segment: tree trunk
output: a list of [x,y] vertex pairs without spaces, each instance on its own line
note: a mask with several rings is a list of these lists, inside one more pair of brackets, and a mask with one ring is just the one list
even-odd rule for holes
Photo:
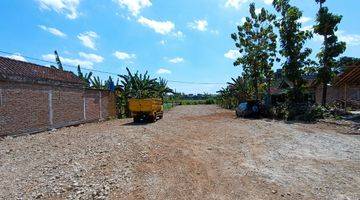
[[322,106],[326,106],[327,100],[326,102],[327,96],[327,84],[325,83],[323,83],[322,98]]
[[328,45],[327,40],[328,42],[328,37],[326,34],[324,37],[324,46],[323,69],[323,74],[324,72],[323,79],[323,89],[322,102],[322,106],[326,106],[327,89],[327,85],[330,80],[329,81],[330,74],[327,63],[328,63],[327,60],[328,60],[327,53]]
[[259,98],[258,97],[258,92],[259,94],[258,89],[258,82],[257,78],[254,78],[254,82],[255,96],[255,98],[256,102]]

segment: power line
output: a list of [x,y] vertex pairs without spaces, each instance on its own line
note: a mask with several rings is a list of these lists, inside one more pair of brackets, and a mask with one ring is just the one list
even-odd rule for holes
[[[167,80],[168,82],[173,83],[187,84],[200,85],[223,85],[227,83],[223,83],[199,82],[194,82],[188,81],[190,82],[185,81],[169,80]],[[21,54],[21,56],[27,59],[52,64],[56,65],[57,63],[55,62],[37,58],[32,57]],[[105,71],[90,69],[84,68],[80,68],[83,70],[91,72],[97,72],[99,73],[113,75],[117,76],[120,74]],[[8,55],[19,55],[18,53],[14,53],[2,50],[0,50],[0,54],[1,53]],[[77,66],[67,64],[63,64],[63,66],[65,66],[71,68],[77,69]]]

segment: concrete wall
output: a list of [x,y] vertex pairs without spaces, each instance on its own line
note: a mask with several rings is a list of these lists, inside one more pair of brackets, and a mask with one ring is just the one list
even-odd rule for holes
[[84,90],[79,88],[61,87],[57,87],[42,85],[26,84],[10,82],[0,82],[0,136],[32,133],[72,125],[88,122],[106,119],[116,116],[116,111],[115,98],[113,94],[107,91],[93,90]]

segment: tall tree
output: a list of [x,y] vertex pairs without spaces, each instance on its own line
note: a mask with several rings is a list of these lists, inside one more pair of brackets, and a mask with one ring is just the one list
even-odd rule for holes
[[270,88],[271,80],[272,68],[276,59],[276,34],[274,33],[273,22],[277,17],[263,8],[259,14],[256,13],[255,4],[251,3],[249,9],[250,13],[250,17],[247,17],[243,25],[237,27],[238,32],[231,35],[231,38],[235,41],[235,45],[239,50],[242,56],[234,62],[235,67],[241,65],[244,71],[244,78],[248,78],[251,80],[254,91],[253,97],[257,100],[259,99],[259,85],[264,81],[269,89]]
[[317,14],[316,23],[314,27],[314,32],[322,36],[324,41],[323,46],[317,56],[320,62],[320,66],[318,72],[318,81],[322,84],[323,88],[322,93],[322,105],[324,106],[326,105],[327,87],[331,80],[334,73],[334,70],[337,66],[336,58],[346,50],[346,42],[339,42],[338,37],[334,34],[338,29],[338,24],[341,22],[342,16],[331,13],[328,8],[323,6],[326,0],[315,0],[319,5],[319,10]]
[[274,0],[273,5],[277,12],[281,13],[281,18],[276,23],[280,33],[280,39],[281,47],[280,54],[286,58],[286,60],[283,64],[283,68],[285,73],[285,77],[293,84],[293,88],[290,94],[290,98],[291,102],[299,102],[302,98],[302,88],[305,82],[302,77],[304,73],[304,68],[312,63],[308,58],[312,51],[312,50],[308,48],[304,48],[306,41],[312,37],[312,33],[309,31],[302,31],[301,28],[302,23],[298,21],[302,16],[302,12],[296,7],[290,5],[289,0]]

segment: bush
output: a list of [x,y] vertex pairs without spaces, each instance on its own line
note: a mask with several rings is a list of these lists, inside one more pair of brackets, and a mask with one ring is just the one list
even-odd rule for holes
[[271,117],[277,119],[287,120],[289,116],[288,106],[285,104],[281,104],[283,105],[275,106],[269,109],[269,117]]
[[327,111],[325,107],[319,106],[310,106],[312,107],[308,107],[305,111],[305,113],[298,116],[297,115],[297,120],[299,120],[307,122],[313,122],[319,119],[323,119],[326,112]]

